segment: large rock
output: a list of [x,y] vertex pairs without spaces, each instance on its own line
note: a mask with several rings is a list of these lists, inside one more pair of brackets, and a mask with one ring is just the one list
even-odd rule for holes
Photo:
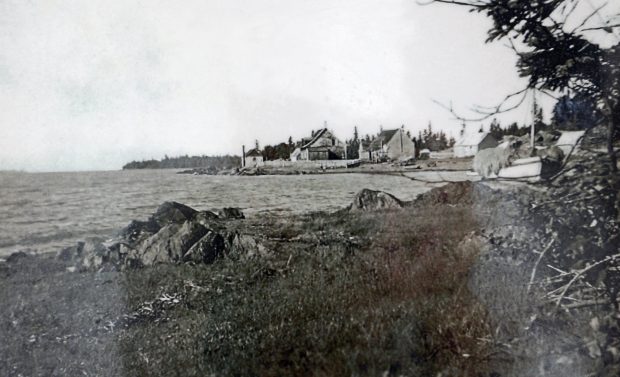
[[156,222],[160,227],[173,223],[180,224],[184,222],[193,218],[197,211],[192,208],[182,204],[173,201],[171,202],[165,202],[159,206],[155,213],[151,217],[152,221]]
[[97,238],[87,238],[84,243],[82,249],[78,266],[77,267],[87,270],[92,270],[99,269],[105,261],[107,263],[108,255],[108,250],[103,244],[103,239]]
[[358,210],[365,211],[370,210],[393,209],[403,207],[403,202],[389,193],[367,189],[362,189],[355,197],[353,202],[350,207],[351,210]]
[[224,237],[218,233],[210,230],[208,233],[192,246],[183,256],[183,262],[189,262],[211,264],[219,257],[223,256],[225,249],[225,244]]
[[266,256],[269,252],[265,246],[258,242],[251,236],[235,232],[228,235],[228,240],[227,245],[229,254],[234,258],[244,259],[248,259],[259,256]]
[[157,222],[152,219],[146,221],[132,220],[127,226],[120,230],[117,235],[118,239],[126,243],[133,244],[137,243],[150,236],[158,232],[162,228]]
[[225,219],[244,219],[245,217],[243,213],[239,208],[233,207],[228,207],[221,210],[220,210],[218,214],[220,218]]
[[77,242],[76,245],[65,248],[58,253],[57,259],[71,264],[80,270],[98,270],[105,265],[113,267],[119,258],[117,248],[110,248],[106,246],[102,238],[94,237],[90,237],[85,240]]
[[415,203],[422,205],[450,204],[471,205],[476,201],[477,196],[484,195],[482,192],[493,191],[485,186],[477,185],[469,181],[462,181],[460,182],[451,182],[442,186],[434,188],[425,193],[421,194],[416,198]]
[[22,260],[31,258],[33,256],[23,251],[16,251],[18,252],[14,252],[11,254],[6,258],[6,262],[10,264],[12,263],[16,263]]
[[135,253],[130,253],[129,259],[138,259],[142,265],[147,266],[159,263],[174,263],[179,262],[189,249],[204,236],[207,234],[208,230],[198,223],[191,221],[187,221],[181,225],[175,224],[170,224],[165,226],[157,233],[147,239],[135,249]]
[[78,241],[75,246],[66,247],[61,250],[57,255],[57,259],[64,262],[73,262],[77,261],[80,256],[81,256],[84,245],[84,241]]
[[79,271],[124,268],[137,268],[162,263],[213,263],[217,258],[230,253],[241,259],[267,254],[267,249],[250,236],[227,231],[227,223],[219,219],[243,219],[245,214],[238,208],[223,208],[219,216],[209,211],[199,211],[175,202],[164,202],[147,221],[132,221],[111,240],[93,238],[78,242],[75,246],[63,249],[58,255],[59,260],[72,264],[72,269]]
[[193,220],[198,223],[208,228],[212,227],[215,223],[216,224],[219,217],[218,215],[210,211],[201,211],[197,213],[194,216]]

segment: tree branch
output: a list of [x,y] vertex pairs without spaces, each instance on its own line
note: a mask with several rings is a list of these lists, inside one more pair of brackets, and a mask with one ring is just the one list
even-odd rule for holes
[[604,30],[610,32],[613,28],[617,28],[620,27],[620,24],[612,24],[614,25],[610,25],[595,27],[586,28],[581,30],[582,32],[587,31],[600,30]]
[[594,9],[594,11],[587,16],[580,24],[580,25],[573,29],[570,33],[570,34],[574,34],[576,32],[582,27],[594,16],[603,8],[609,4],[607,2]]
[[420,0],[416,0],[417,4],[422,5],[422,6],[429,5],[435,3],[441,3],[453,5],[465,6],[477,8],[480,8],[485,5],[483,2],[479,1],[475,2],[471,2],[454,0],[429,0],[425,2],[424,2]]
[[563,288],[562,292],[558,298],[556,302],[556,310],[560,306],[561,302],[571,285],[581,276],[586,272],[599,265],[620,258],[620,254],[614,254],[596,262],[580,270],[576,271],[574,276]]
[[[505,97],[498,105],[490,107],[477,106],[471,110],[483,116],[476,118],[468,118],[460,116],[453,108],[451,104],[448,106],[434,99],[433,102],[450,112],[458,120],[465,122],[474,122],[486,120],[498,114],[509,112],[521,106],[525,100],[529,87],[510,94]],[[505,104],[513,98],[520,95],[522,96],[515,105],[506,108],[502,108]]]

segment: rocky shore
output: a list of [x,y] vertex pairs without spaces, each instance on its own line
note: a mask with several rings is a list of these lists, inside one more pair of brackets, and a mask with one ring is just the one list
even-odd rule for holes
[[360,190],[349,207],[334,212],[287,216],[267,214],[247,219],[239,209],[229,208],[216,213],[196,210],[179,203],[164,202],[149,219],[133,220],[111,240],[88,239],[62,251],[55,258],[15,254],[1,264],[0,317],[0,375],[171,375],[182,369],[185,375],[334,375],[555,376],[578,375],[617,376],[620,372],[620,318],[617,301],[620,282],[618,177],[609,171],[603,154],[585,151],[574,157],[554,180],[532,184],[519,184],[456,182],[434,189],[407,203],[385,192]]

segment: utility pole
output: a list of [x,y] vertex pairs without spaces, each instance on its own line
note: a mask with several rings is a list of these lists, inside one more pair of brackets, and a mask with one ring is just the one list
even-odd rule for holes
[[535,125],[536,119],[537,105],[536,100],[535,91],[532,91],[533,102],[532,115],[532,121],[530,133],[530,143],[532,151],[532,155],[534,155],[535,151],[534,141],[535,139]]

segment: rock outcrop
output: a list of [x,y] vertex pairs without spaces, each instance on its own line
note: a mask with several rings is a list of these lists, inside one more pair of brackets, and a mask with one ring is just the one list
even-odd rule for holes
[[227,207],[225,208],[224,208],[218,212],[218,216],[223,219],[243,219],[246,217],[245,216],[242,211],[238,208],[234,207]]
[[226,255],[230,254],[240,258],[246,258],[265,255],[269,252],[263,245],[251,236],[228,230],[226,221],[232,219],[244,219],[243,212],[237,208],[223,208],[219,216],[209,211],[198,211],[177,202],[164,202],[147,221],[134,220],[118,232],[115,238],[107,241],[97,238],[92,238],[79,242],[74,246],[64,249],[58,254],[57,259],[71,265],[76,270],[91,270],[137,268],[164,263],[182,263],[209,264]]
[[391,194],[381,191],[377,191],[368,189],[364,189],[355,196],[352,204],[350,205],[349,210],[358,211],[381,210],[402,208],[405,204],[400,200]]

